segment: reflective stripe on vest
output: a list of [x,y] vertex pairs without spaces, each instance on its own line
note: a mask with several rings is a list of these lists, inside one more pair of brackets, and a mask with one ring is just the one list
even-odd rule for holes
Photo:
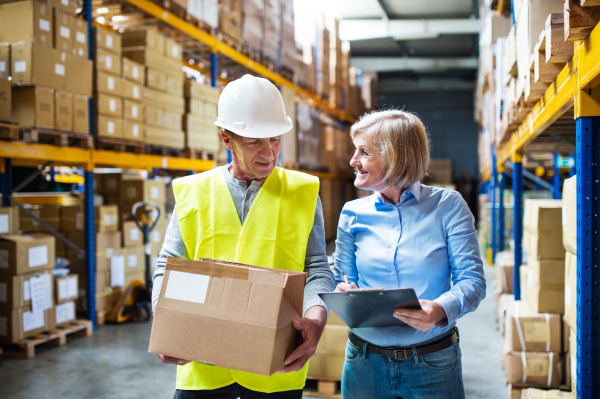
[[[319,187],[318,178],[298,172],[277,168],[269,176],[257,194],[243,224],[240,219],[222,171],[218,168],[207,172],[174,180],[173,186],[181,235],[190,259],[212,258],[286,270],[303,271],[308,238],[313,225]],[[308,362],[301,371],[283,374],[276,373],[268,377],[194,362],[178,367],[176,388],[182,390],[195,390],[216,389],[236,382],[248,389],[268,393],[304,388],[308,366]]]

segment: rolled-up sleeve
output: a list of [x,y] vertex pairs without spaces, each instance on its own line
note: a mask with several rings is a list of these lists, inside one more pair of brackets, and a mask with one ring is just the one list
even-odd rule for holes
[[326,253],[326,248],[324,222],[321,202],[319,197],[317,201],[313,226],[309,235],[305,259],[305,271],[307,274],[307,281],[304,292],[303,312],[314,306],[321,306],[328,309],[325,303],[318,295],[318,293],[334,291],[335,286],[334,277],[331,271]]
[[486,283],[473,217],[466,203],[458,193],[453,193],[447,204],[445,223],[446,227],[448,255],[453,285],[451,289],[434,300],[446,310],[448,324],[453,323],[459,318],[470,312],[474,311],[486,294]]

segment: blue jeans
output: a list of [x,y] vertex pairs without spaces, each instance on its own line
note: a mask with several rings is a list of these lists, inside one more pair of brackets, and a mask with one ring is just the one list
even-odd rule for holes
[[356,346],[348,340],[345,353],[346,357],[344,365],[341,386],[343,399],[365,399],[369,398],[386,399],[461,399],[465,398],[462,379],[461,352],[458,340],[450,347],[440,351],[418,357],[415,350],[413,357],[402,360],[397,360],[367,352],[362,348]]

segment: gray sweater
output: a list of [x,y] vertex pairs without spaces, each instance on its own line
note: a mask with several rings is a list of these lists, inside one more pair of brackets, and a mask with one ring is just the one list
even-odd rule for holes
[[[304,312],[311,307],[320,306],[327,307],[317,294],[321,292],[332,292],[335,287],[335,281],[327,260],[323,215],[321,201],[318,197],[312,230],[308,238],[304,270],[307,274],[307,283],[305,287],[303,308]],[[154,307],[158,298],[162,283],[165,264],[168,256],[183,258],[189,258],[185,245],[182,238],[175,209],[165,235],[165,239],[158,258],[153,280],[153,286],[152,303]],[[229,188],[241,221],[243,224],[254,199],[265,181],[253,181],[248,188],[245,181],[239,181],[232,176],[226,166],[220,167]]]

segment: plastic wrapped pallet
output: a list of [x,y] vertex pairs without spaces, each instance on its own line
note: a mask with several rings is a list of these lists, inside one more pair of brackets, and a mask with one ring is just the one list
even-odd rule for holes
[[271,62],[276,64],[279,57],[281,43],[282,33],[281,6],[281,0],[265,0],[264,5],[264,14],[263,25],[264,29],[263,38],[269,38],[269,40],[263,40],[262,45],[262,56],[267,58]]
[[296,47],[294,25],[294,19],[293,0],[281,0],[281,33],[282,37],[281,44],[281,66],[291,72],[295,71],[297,59],[296,58]]
[[249,47],[254,53],[260,53],[262,48],[263,36],[264,6],[264,0],[246,0],[243,2],[242,31],[242,45]]

